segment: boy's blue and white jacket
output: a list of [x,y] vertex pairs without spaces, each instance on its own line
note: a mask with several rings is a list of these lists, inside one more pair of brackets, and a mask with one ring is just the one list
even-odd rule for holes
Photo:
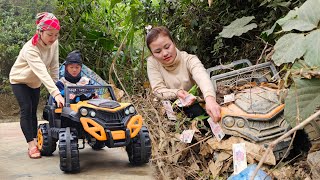
[[[78,86],[76,85],[80,86],[89,85],[91,84],[90,79],[85,76],[82,76],[80,80],[76,83],[72,83],[66,80],[65,77],[62,77],[58,80],[60,81],[57,81],[56,85],[60,91],[62,96],[64,96],[65,92],[64,91],[64,87],[67,86]],[[89,97],[93,94],[89,93],[91,94],[85,94],[86,98],[91,98]],[[80,97],[76,97],[75,102],[78,102],[80,99]]]

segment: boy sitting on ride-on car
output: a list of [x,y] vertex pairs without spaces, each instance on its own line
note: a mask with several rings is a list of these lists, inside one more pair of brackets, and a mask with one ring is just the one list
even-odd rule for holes
[[[61,93],[62,96],[64,96],[64,87],[67,86],[77,86],[91,85],[90,80],[89,78],[85,76],[81,76],[82,62],[82,56],[80,52],[81,51],[75,50],[71,52],[70,52],[67,57],[65,63],[65,67],[64,76],[60,78],[56,85],[59,89]],[[94,93],[87,93],[79,95],[74,94],[70,92],[69,99],[74,103],[80,101],[87,100],[95,97],[97,95]]]

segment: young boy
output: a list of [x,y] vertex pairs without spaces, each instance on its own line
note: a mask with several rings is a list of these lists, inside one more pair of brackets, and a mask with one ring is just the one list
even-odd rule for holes
[[[59,89],[62,95],[64,95],[64,87],[67,86],[73,86],[78,85],[82,86],[91,84],[90,83],[90,79],[84,76],[81,76],[82,62],[82,56],[80,52],[81,51],[75,50],[71,52],[70,52],[67,57],[65,63],[65,72],[64,77],[61,77],[57,83],[56,84],[56,85]],[[81,100],[86,100],[91,98],[95,95],[90,93],[88,94],[82,94],[81,96],[77,96],[74,94],[70,94],[69,98],[75,102],[77,102]]]

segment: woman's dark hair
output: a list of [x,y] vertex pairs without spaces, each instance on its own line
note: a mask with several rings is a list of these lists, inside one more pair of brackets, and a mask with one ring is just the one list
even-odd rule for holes
[[164,36],[166,36],[170,38],[170,41],[171,39],[174,43],[174,41],[169,31],[166,27],[162,26],[157,26],[159,27],[155,27],[150,30],[147,34],[146,39],[146,43],[148,48],[151,53],[152,53],[150,48],[150,44],[158,38],[160,34]]

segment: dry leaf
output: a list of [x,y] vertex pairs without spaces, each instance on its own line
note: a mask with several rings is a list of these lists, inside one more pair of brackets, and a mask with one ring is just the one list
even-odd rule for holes
[[223,167],[220,171],[220,173],[226,172],[229,168],[233,162],[232,158],[231,157],[227,162],[226,160]]
[[216,161],[215,163],[212,161],[210,161],[209,164],[209,168],[213,176],[213,180],[214,179],[220,174],[220,170],[222,169],[223,165],[223,161]]
[[112,87],[114,91],[116,97],[118,101],[120,101],[124,95],[124,91],[118,88],[113,84],[111,84]]
[[195,162],[193,162],[190,167],[190,169],[192,169],[194,171],[199,171],[200,169],[197,163]]
[[195,132],[199,132],[200,133],[199,129],[197,127],[198,120],[193,120],[191,126],[191,130],[195,130]]
[[244,142],[245,140],[239,137],[237,137],[231,136],[231,137],[225,140],[223,140],[219,142],[214,138],[210,138],[207,142],[211,147],[212,148],[215,150],[219,149],[222,150],[230,150],[231,152],[232,148],[232,144],[241,143],[239,142]]
[[203,156],[207,156],[208,154],[212,154],[213,153],[213,149],[206,143],[204,143],[200,145],[200,150],[199,154]]
[[214,0],[208,0],[209,7],[210,7],[213,1]]
[[262,82],[261,85],[261,87],[268,87],[274,89],[278,89],[279,87],[277,84],[265,82]]
[[[260,145],[245,141],[246,150],[247,158],[251,158],[256,160],[259,161],[260,161],[266,150],[262,145]],[[276,163],[275,157],[273,153],[274,152],[270,152],[267,156],[267,157],[264,163],[270,165],[275,165]],[[251,164],[254,163],[253,159],[252,162],[248,162]]]
[[218,154],[216,162],[219,161],[221,162],[226,160],[231,157],[231,151],[230,153],[223,151],[222,151]]
[[[184,143],[179,142],[177,143],[172,144],[172,149],[171,153],[174,154],[180,151],[186,147],[186,144]],[[187,152],[181,152],[177,154],[172,157],[169,158],[169,161],[173,163],[177,163],[180,157],[185,153]]]
[[[232,150],[232,144],[240,143],[241,142],[245,142],[246,146],[246,154],[250,161],[254,161],[252,160],[254,159],[258,161],[261,159],[266,149],[261,145],[256,144],[246,141],[243,139],[239,137],[235,137],[233,136],[228,139],[224,140],[223,139],[220,143],[216,140],[212,138],[207,141],[208,144],[215,150],[219,149],[222,150]],[[264,163],[267,164],[271,165],[275,165],[276,161],[273,152],[269,153]]]

